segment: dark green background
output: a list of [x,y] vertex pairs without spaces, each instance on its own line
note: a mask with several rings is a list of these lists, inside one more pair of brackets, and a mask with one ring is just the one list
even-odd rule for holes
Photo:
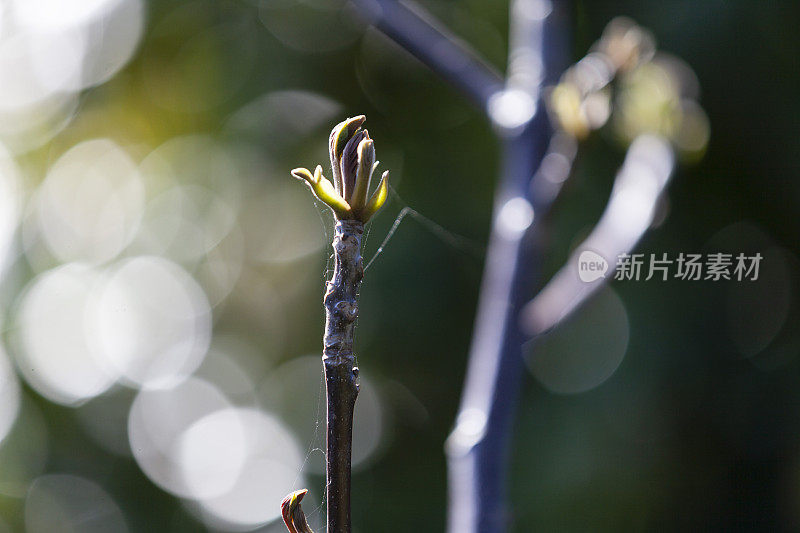
[[[596,531],[797,530],[800,526],[800,279],[798,270],[800,198],[800,4],[791,1],[576,1],[572,58],[580,58],[613,16],[628,15],[655,33],[660,49],[683,58],[696,71],[712,130],[706,156],[696,165],[679,169],[669,190],[669,217],[639,246],[642,253],[704,252],[726,246],[735,251],[778,247],[789,274],[778,287],[767,283],[737,299],[749,324],[768,314],[775,291],[789,293],[790,309],[781,330],[763,351],[749,359],[738,352],[730,336],[730,283],[616,282],[613,286],[627,308],[631,342],[617,373],[600,386],[583,394],[556,395],[527,377],[514,440],[512,487],[514,531]],[[471,334],[482,265],[480,253],[486,240],[499,164],[498,143],[484,115],[415,60],[372,30],[366,32],[350,12],[337,13],[335,1],[151,0],[145,37],[134,60],[110,82],[85,94],[81,116],[43,152],[47,158],[85,137],[100,136],[155,145],[177,135],[203,133],[229,140],[228,118],[245,104],[270,90],[312,90],[342,103],[341,116],[365,113],[378,153],[404,202],[469,243],[459,247],[442,241],[416,221],[406,218],[363,284],[357,347],[360,368],[382,388],[390,426],[380,457],[353,475],[353,531],[443,531],[446,508],[444,444],[457,408]],[[195,531],[203,528],[181,509],[180,503],[151,484],[132,460],[105,453],[83,434],[73,409],[56,406],[28,391],[42,411],[51,436],[47,471],[75,473],[99,482],[117,499],[134,531]],[[262,277],[277,285],[295,279],[297,287],[279,303],[285,326],[278,352],[272,348],[269,316],[249,315],[234,303],[215,311],[215,333],[238,335],[259,347],[271,365],[319,350],[323,314],[320,300],[326,252],[266,270],[255,269],[236,287],[239,294]],[[582,146],[574,174],[552,211],[545,271],[552,274],[600,214],[624,152],[604,131]],[[508,23],[504,1],[426,1],[420,2],[503,71]],[[288,169],[324,162],[329,123],[299,139],[291,131],[266,125],[232,135],[269,155],[271,167],[230,179],[290,180]],[[404,204],[395,199],[372,224],[364,254],[370,258]],[[156,99],[146,87],[153,65],[170,72],[172,81]],[[0,503],[10,523],[21,523],[21,501],[3,497]],[[209,41],[189,58],[180,50],[200,33]],[[393,393],[400,385],[414,401]],[[311,477],[318,495],[324,480]]]

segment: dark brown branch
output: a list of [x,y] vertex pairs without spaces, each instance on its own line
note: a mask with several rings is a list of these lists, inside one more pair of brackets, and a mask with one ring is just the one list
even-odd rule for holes
[[323,357],[327,394],[327,533],[351,533],[350,503],[351,485],[351,458],[353,413],[358,390],[357,378],[358,370],[354,365],[353,343],[355,322],[358,314],[357,300],[359,287],[363,276],[363,267],[360,249],[364,224],[357,220],[341,220],[336,223],[333,244],[335,265],[332,279],[328,282],[324,302],[326,313],[326,322]]

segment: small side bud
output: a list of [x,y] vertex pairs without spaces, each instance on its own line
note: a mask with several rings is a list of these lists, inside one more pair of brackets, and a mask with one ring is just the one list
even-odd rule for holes
[[312,529],[308,526],[306,518],[300,504],[303,498],[308,493],[307,488],[293,492],[285,497],[281,504],[281,514],[284,522],[290,533],[313,533]]

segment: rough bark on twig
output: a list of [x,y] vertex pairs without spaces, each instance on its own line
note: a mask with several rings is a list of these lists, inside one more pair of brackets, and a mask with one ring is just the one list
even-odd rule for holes
[[335,264],[332,279],[328,282],[324,302],[326,317],[323,358],[327,395],[327,533],[349,533],[351,529],[350,502],[351,484],[351,458],[353,413],[358,390],[357,378],[358,370],[354,365],[353,343],[355,322],[358,314],[357,300],[359,287],[363,276],[363,264],[360,250],[364,224],[357,220],[341,220],[336,223],[333,244]]
[[327,469],[326,484],[328,521],[327,533],[351,533],[350,507],[352,430],[354,408],[358,390],[358,369],[354,366],[353,343],[355,323],[358,315],[357,296],[364,271],[360,249],[364,225],[385,204],[388,194],[388,171],[383,173],[380,183],[370,196],[371,177],[377,166],[374,143],[366,130],[361,128],[367,118],[363,114],[343,120],[332,129],[329,139],[329,152],[333,177],[333,183],[323,175],[321,166],[317,165],[313,173],[305,168],[295,168],[291,173],[294,177],[305,181],[315,196],[334,212],[336,219],[333,242],[335,265],[332,278],[327,284],[324,302],[326,313],[323,356],[327,395]]

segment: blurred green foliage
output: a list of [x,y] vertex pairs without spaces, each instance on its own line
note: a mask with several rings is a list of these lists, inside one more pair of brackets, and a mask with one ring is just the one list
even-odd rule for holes
[[[572,57],[579,59],[613,16],[627,15],[654,32],[660,48],[686,60],[696,72],[712,129],[707,155],[697,165],[679,170],[669,191],[668,216],[639,247],[643,253],[778,250],[771,258],[789,266],[770,286],[741,295],[727,283],[661,281],[613,283],[627,310],[630,339],[623,363],[609,380],[584,394],[555,395],[530,377],[519,412],[513,454],[514,531],[789,530],[800,528],[800,291],[797,255],[800,251],[800,98],[800,6],[797,2],[575,1]],[[343,117],[363,113],[398,194],[371,225],[364,255],[369,259],[406,203],[452,232],[481,244],[486,240],[498,167],[498,145],[484,116],[393,43],[360,23],[335,0],[151,0],[144,37],[134,59],[110,81],[83,94],[76,118],[51,143],[21,158],[34,183],[66,149],[85,139],[108,137],[145,153],[175,136],[204,134],[243,153],[232,179],[256,194],[248,209],[265,210],[263,218],[241,211],[246,263],[231,296],[214,310],[214,333],[248,342],[271,369],[294,358],[319,352],[323,315],[321,300],[327,248],[286,261],[257,261],[258,247],[287,227],[268,225],[283,217],[311,219],[301,228],[320,244],[329,220],[322,206],[312,207],[302,187],[287,172],[305,161],[325,161],[328,128]],[[464,373],[482,265],[480,258],[442,241],[413,219],[406,219],[365,277],[356,343],[362,373],[378,385],[387,428],[380,454],[353,474],[354,531],[443,531],[445,515],[445,465],[442,447],[453,421]],[[202,528],[176,499],[150,483],[133,460],[101,449],[81,427],[78,410],[50,403],[26,386],[22,419],[41,418],[50,445],[43,471],[78,475],[97,482],[117,501],[133,531],[196,531]],[[624,153],[604,129],[582,146],[574,173],[550,217],[545,271],[554,272],[599,216]],[[426,0],[419,2],[503,70],[508,26],[505,2]],[[789,296],[789,311],[777,332],[757,354],[742,355],[731,332],[743,307],[768,306],[776,286]],[[276,117],[247,106],[269,92],[310,91],[339,104],[329,122],[316,123],[298,108],[305,125],[296,132],[286,129],[293,116]],[[8,473],[23,459],[29,436],[13,432],[0,448],[0,468]],[[14,531],[22,528],[25,495],[0,492],[0,513]],[[323,478],[313,474],[305,512],[318,515]],[[290,195],[293,215],[280,202],[268,201],[272,191]],[[322,417],[292,422],[313,427]]]

